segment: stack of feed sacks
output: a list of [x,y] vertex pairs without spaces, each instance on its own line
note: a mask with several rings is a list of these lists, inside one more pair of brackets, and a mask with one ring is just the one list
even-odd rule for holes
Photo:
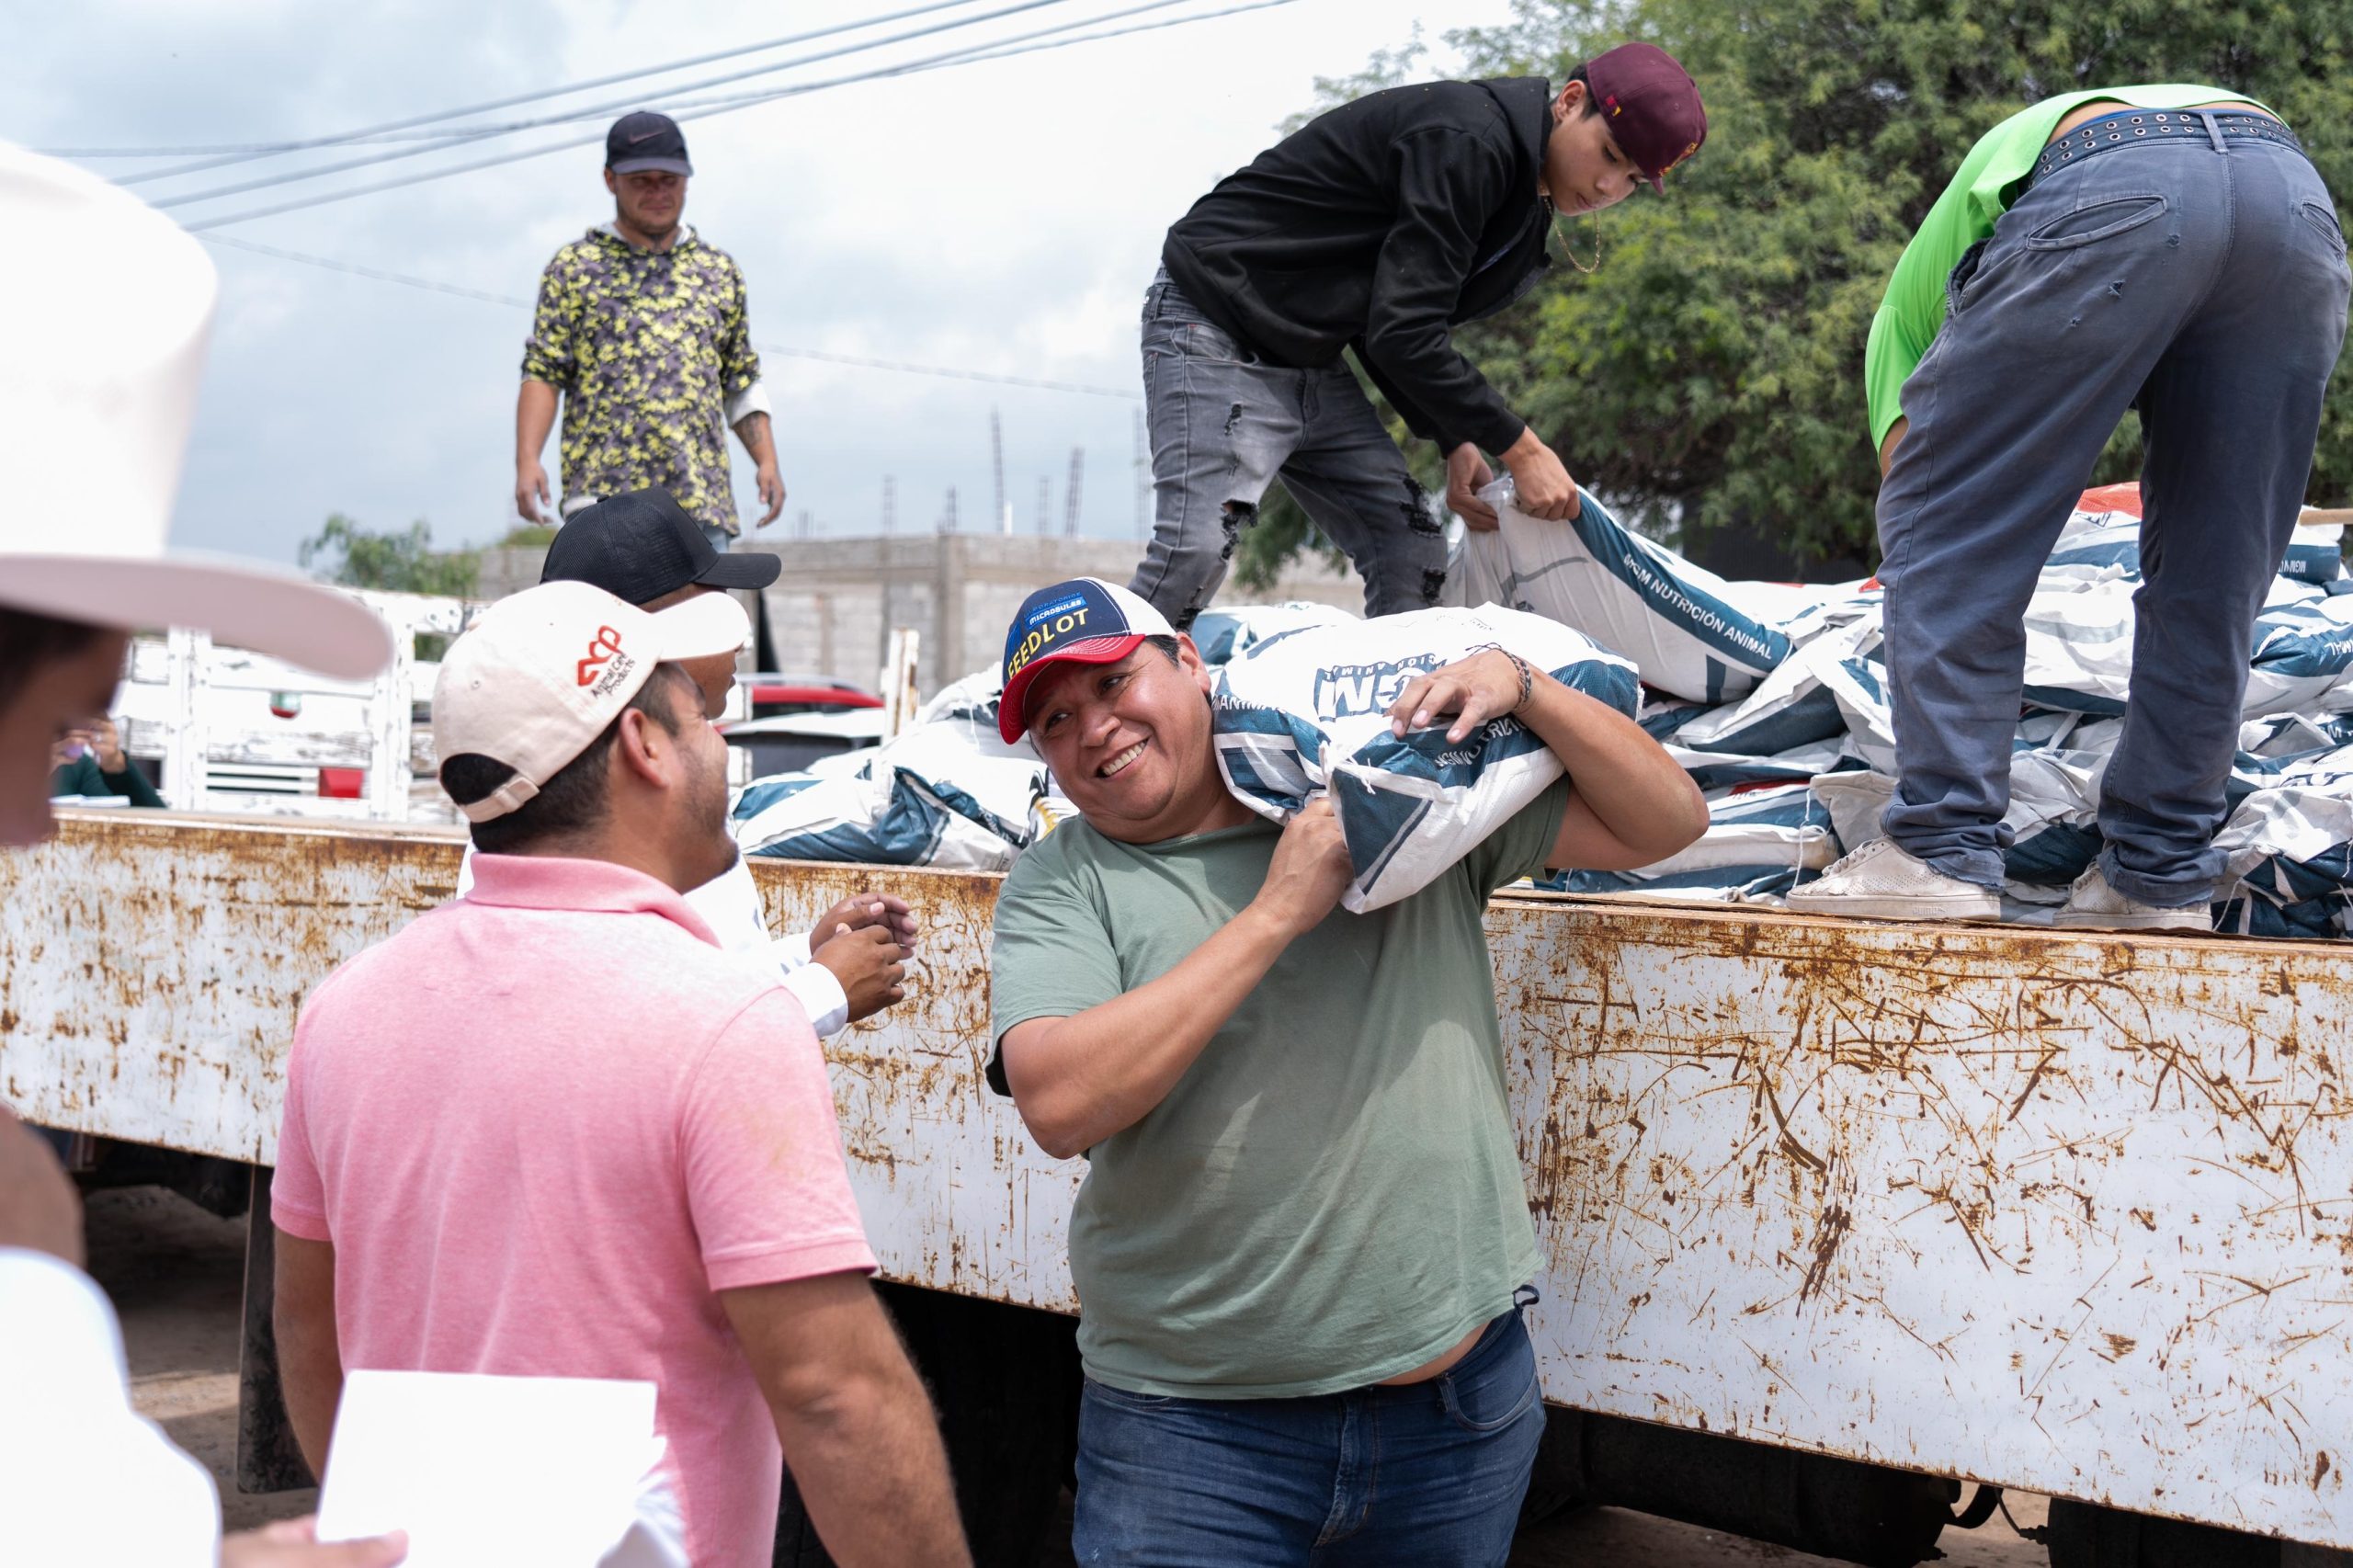
[[[1504,527],[1463,540],[1456,595],[1478,593],[1576,625],[1634,661],[1646,687],[1642,722],[1687,767],[1710,799],[1714,826],[1700,843],[1669,861],[1637,873],[1565,873],[1546,885],[1563,892],[1770,903],[1871,836],[1893,788],[1894,752],[1881,643],[1881,597],[1874,582],[1804,587],[1723,581],[1624,528],[1591,496],[1574,522],[1532,520],[1512,508],[1507,480],[1490,492]],[[2338,523],[2308,516],[2268,597],[2250,648],[2244,745],[2234,770],[2218,926],[2252,935],[2344,935],[2353,894],[2353,582],[2341,559]],[[2097,797],[2128,696],[2141,543],[2137,486],[2088,492],[2065,526],[2026,613],[2026,686],[2013,756],[2006,895],[2013,919],[2044,918],[2098,851]]]
[[[1033,840],[1075,811],[1055,788],[1042,759],[1026,738],[1008,745],[997,733],[1000,673],[992,667],[951,682],[926,702],[905,730],[884,744],[824,759],[807,769],[757,779],[736,793],[731,823],[742,853],[749,857],[921,866],[964,870],[1004,870]],[[1212,665],[1301,630],[1358,621],[1347,612],[1318,604],[1219,607],[1199,616],[1193,633]]]

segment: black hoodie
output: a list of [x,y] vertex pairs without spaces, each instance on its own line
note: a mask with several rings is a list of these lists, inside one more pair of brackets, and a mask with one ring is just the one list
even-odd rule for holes
[[1450,327],[1496,312],[1524,295],[1551,266],[1544,250],[1549,216],[1537,185],[1552,122],[1551,87],[1537,77],[1408,85],[1372,94],[1321,116],[1223,180],[1168,232],[1162,260],[1180,290],[1209,318],[1267,362],[1296,368],[1329,367],[1348,347],[1413,431],[1449,450],[1467,440],[1499,454],[1526,426],[1450,340]]

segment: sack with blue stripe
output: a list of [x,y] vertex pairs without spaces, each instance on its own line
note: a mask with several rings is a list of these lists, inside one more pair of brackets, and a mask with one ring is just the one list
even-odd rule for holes
[[2353,752],[2341,749],[2298,760],[2299,766],[2283,771],[2281,783],[2254,792],[2239,803],[2214,843],[2225,857],[2225,870],[2215,898],[2218,931],[2257,937],[2338,937],[2347,935],[2353,908]]
[[[2121,513],[2087,513],[2078,510],[2073,516],[2042,571],[2045,576],[2090,578],[2110,574],[2137,578],[2141,573],[2141,518]],[[2299,521],[2277,575],[2293,582],[2326,586],[2342,574],[2342,522]],[[2307,509],[2302,516],[2308,519],[2324,516]]]
[[1514,506],[1515,493],[1507,477],[1481,492],[1496,507],[1510,569],[1500,602],[1565,623],[1631,659],[1643,683],[1665,693],[1712,705],[1743,698],[1787,657],[1794,642],[1783,624],[1824,597],[1850,590],[1727,581],[1621,526],[1590,492],[1574,520],[1550,521],[1530,517]]
[[823,776],[806,773],[782,775],[747,784],[737,799],[730,824],[742,854],[748,858],[929,867],[978,871],[1008,869],[1017,853],[1014,844],[956,810],[915,777],[903,769],[870,767],[860,773]]
[[1348,610],[1308,600],[1263,605],[1222,604],[1200,611],[1188,631],[1204,664],[1219,666],[1264,641],[1313,626],[1342,624],[1360,619]]
[[1632,664],[1568,627],[1542,617],[1489,606],[1474,609],[1437,608],[1297,631],[1259,643],[1222,667],[1213,701],[1212,743],[1226,785],[1251,810],[1281,823],[1318,793],[1330,794],[1356,872],[1341,903],[1355,913],[1380,907],[1419,892],[1561,778],[1562,763],[1519,720],[1506,716],[1489,721],[1458,745],[1448,744],[1445,722],[1393,737],[1386,710],[1412,680],[1485,645],[1502,646],[1631,718],[1637,708],[1638,682]]
[[1830,812],[1806,782],[1794,782],[1735,792],[1710,802],[1710,827],[1699,839],[1666,859],[1633,871],[1563,870],[1533,884],[1538,890],[1587,896],[1637,892],[1656,898],[1714,902],[1777,902],[1795,885],[1825,869],[1842,853]]

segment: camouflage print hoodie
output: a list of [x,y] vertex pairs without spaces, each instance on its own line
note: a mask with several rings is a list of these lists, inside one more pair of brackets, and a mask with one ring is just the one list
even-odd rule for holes
[[739,532],[728,471],[726,435],[730,418],[751,409],[729,406],[753,392],[760,380],[759,359],[748,341],[746,285],[733,258],[686,230],[667,252],[630,245],[607,225],[559,249],[544,271],[521,374],[557,388],[565,395],[560,449],[563,496],[598,498],[650,485],[665,486],[697,521]]

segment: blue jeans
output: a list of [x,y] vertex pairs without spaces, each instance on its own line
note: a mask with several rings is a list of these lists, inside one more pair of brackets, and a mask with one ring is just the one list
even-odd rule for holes
[[1309,370],[1268,365],[1241,347],[1180,292],[1163,271],[1146,293],[1141,329],[1156,511],[1155,532],[1129,586],[1185,631],[1221,586],[1243,529],[1256,521],[1263,494],[1277,477],[1329,541],[1347,553],[1364,581],[1368,616],[1423,608],[1437,603],[1448,572],[1444,526],[1347,363]]
[[1506,1562],[1545,1419],[1530,1343],[1518,1307],[1494,1320],[1461,1363],[1428,1382],[1297,1399],[1224,1401],[1137,1395],[1087,1381],[1081,1408],[1074,1553],[1085,1568],[1497,1568]]
[[1900,783],[1882,820],[1891,839],[1948,875],[1997,888],[2024,665],[2024,614],[2044,562],[2098,455],[2128,408],[2140,409],[2143,436],[2142,561],[2130,702],[2099,801],[2103,872],[2119,892],[2145,903],[2176,907],[2207,901],[2222,868],[2214,847],[2249,669],[2253,623],[2286,550],[2309,475],[2325,391],[2346,333],[2348,275],[2331,197],[2302,153],[2271,141],[2205,134],[2122,146],[2044,176],[1998,222],[1989,243],[1955,269],[1945,325],[1902,392],[1910,425],[1879,494],[1886,656]]

